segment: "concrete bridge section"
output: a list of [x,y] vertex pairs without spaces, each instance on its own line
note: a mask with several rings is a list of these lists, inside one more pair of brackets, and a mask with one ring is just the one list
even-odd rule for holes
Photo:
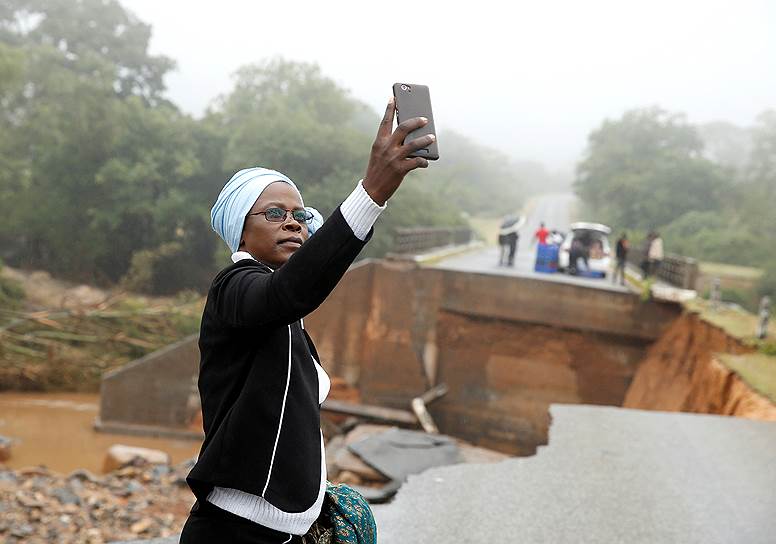
[[431,406],[431,412],[441,431],[510,454],[533,454],[537,445],[546,443],[549,403],[556,402],[620,405],[645,350],[681,312],[678,304],[642,301],[631,293],[531,278],[418,267],[404,262],[374,261],[352,268],[328,300],[305,321],[328,368],[358,387],[365,403],[407,409],[411,400],[436,383],[446,382],[450,393]]
[[199,364],[198,335],[193,335],[106,374],[102,378],[100,394],[100,414],[94,426],[98,431],[189,438],[201,438],[202,432],[199,418],[200,412],[199,395],[196,382]]
[[776,534],[776,456],[776,423],[706,415],[652,412],[605,407],[553,405],[549,445],[540,449],[535,457],[510,459],[499,464],[441,467],[410,478],[390,505],[375,507],[380,544],[468,542],[472,544],[498,542],[565,543],[682,543],[725,544],[735,542],[771,544]]
[[[359,388],[363,402],[408,410],[411,399],[439,382],[446,382],[450,392],[430,409],[441,431],[510,454],[533,454],[537,445],[546,443],[549,404],[553,402],[620,405],[645,349],[681,311],[672,303],[644,302],[630,293],[538,279],[419,267],[408,262],[366,261],[352,267],[330,298],[305,320],[327,370]],[[182,435],[191,434],[198,409],[195,382],[199,363],[195,336],[107,375],[103,384],[100,429]]]

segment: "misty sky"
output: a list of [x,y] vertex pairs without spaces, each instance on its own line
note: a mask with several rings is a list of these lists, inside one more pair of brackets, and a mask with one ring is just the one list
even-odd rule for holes
[[[170,97],[185,110],[198,116],[216,95],[230,91],[233,71],[244,64],[279,55],[288,59],[318,62],[324,73],[378,111],[382,111],[395,81],[427,84],[430,88],[438,130],[452,129],[521,159],[538,160],[553,168],[572,168],[584,148],[587,134],[605,118],[616,118],[629,108],[656,105],[687,113],[692,123],[723,119],[749,126],[760,111],[776,107],[776,1],[576,1],[512,2],[484,0],[465,3],[445,1],[406,2],[330,1],[198,1],[119,0],[153,28],[151,52],[168,55],[178,62],[178,70],[167,78]],[[439,148],[444,159],[443,136]]]

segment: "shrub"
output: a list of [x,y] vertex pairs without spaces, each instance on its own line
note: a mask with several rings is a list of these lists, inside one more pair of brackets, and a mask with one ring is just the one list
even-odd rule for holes
[[2,263],[0,263],[0,307],[8,309],[17,309],[21,307],[26,295],[22,286],[16,281],[2,276]]

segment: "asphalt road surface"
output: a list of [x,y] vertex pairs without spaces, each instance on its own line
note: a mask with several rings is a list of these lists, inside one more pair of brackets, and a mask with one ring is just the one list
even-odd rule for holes
[[[610,278],[603,279],[583,278],[560,273],[550,274],[534,272],[536,245],[533,235],[543,221],[549,230],[556,229],[562,232],[568,232],[571,221],[571,212],[577,198],[571,193],[559,193],[538,196],[521,229],[514,267],[499,266],[499,248],[495,245],[476,251],[451,257],[438,262],[434,266],[438,268],[471,272],[536,278],[548,281],[555,281],[617,291],[628,291],[625,287],[613,285]],[[610,246],[615,241],[610,239]],[[487,243],[495,244],[495,240]]]
[[419,542],[426,544],[469,543],[578,543],[711,544],[776,542],[776,423],[721,416],[654,412],[597,406],[553,405],[549,443],[532,457],[513,459],[490,465],[460,465],[433,469],[409,478],[392,503],[375,508],[380,544]]

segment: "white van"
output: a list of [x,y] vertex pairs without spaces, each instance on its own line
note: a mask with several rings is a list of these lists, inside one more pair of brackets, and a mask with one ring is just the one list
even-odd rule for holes
[[[603,224],[583,222],[579,222],[570,224],[570,230],[559,248],[558,263],[558,270],[570,273],[596,277],[606,277],[610,270],[611,260],[611,254],[608,236],[611,232],[611,228]],[[573,243],[578,254],[577,263],[570,263]]]

